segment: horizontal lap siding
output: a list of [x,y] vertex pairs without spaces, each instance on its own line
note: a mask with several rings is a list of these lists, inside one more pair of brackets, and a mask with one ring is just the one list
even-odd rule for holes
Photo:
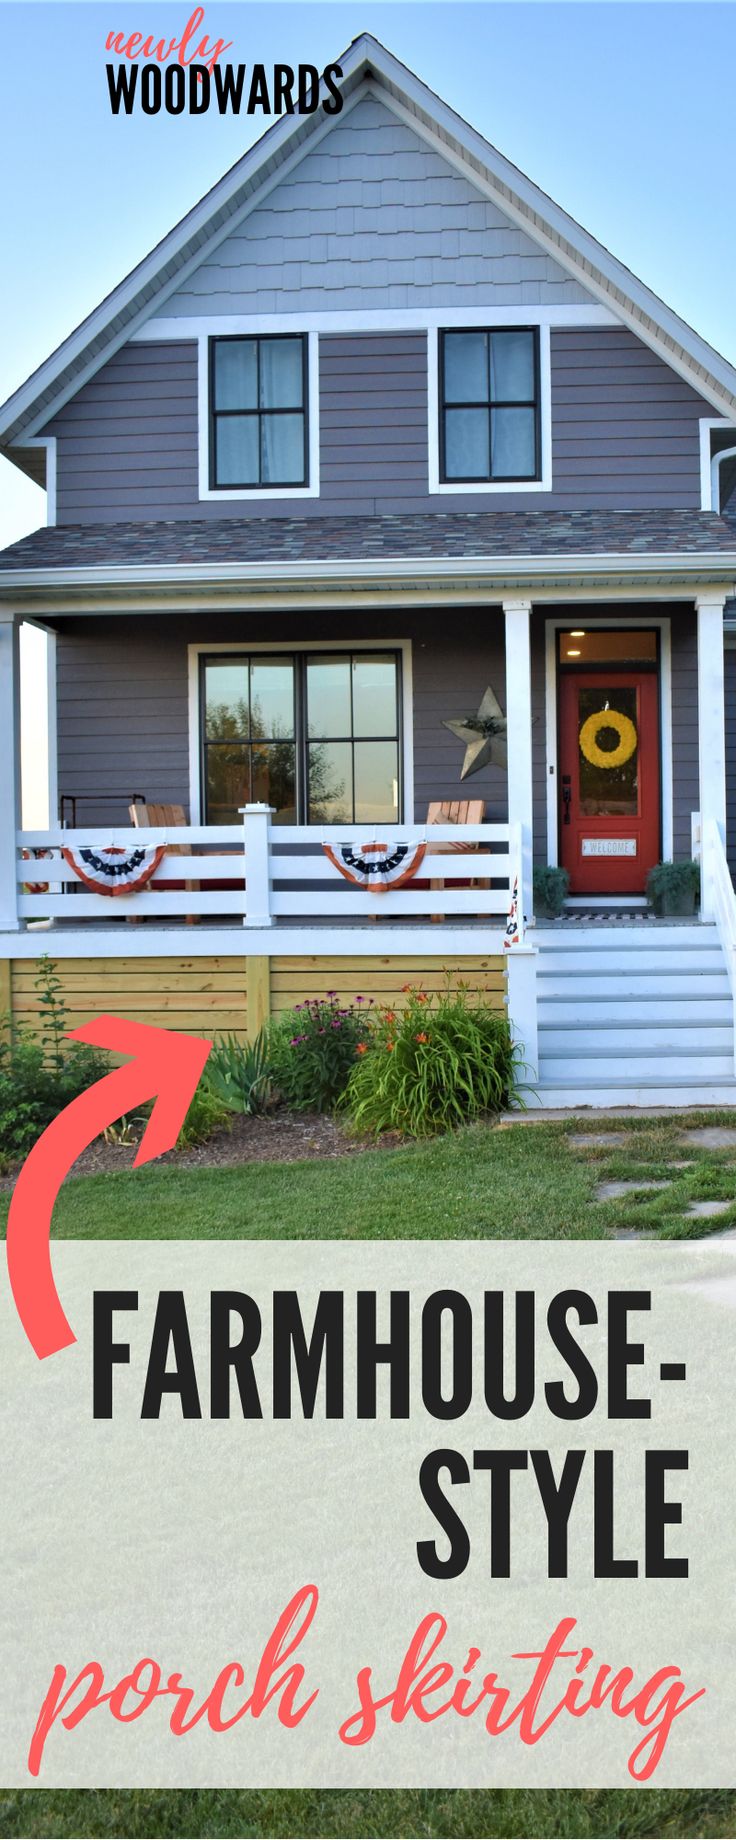
[[568,508],[644,509],[657,507],[700,508],[699,418],[713,413],[695,391],[632,333],[619,328],[608,330],[554,330],[552,336],[553,494],[537,503]]
[[464,743],[443,726],[446,719],[459,720],[475,715],[487,686],[494,690],[503,709],[506,703],[503,616],[498,608],[465,609],[453,607],[440,616],[428,616],[427,626],[415,637],[412,654],[414,736],[415,815],[418,822],[426,818],[428,802],[471,797],[485,799],[487,819],[503,823],[507,818],[506,768],[489,765],[464,782],[459,779],[464,756]]
[[57,436],[57,518],[60,523],[85,523],[115,519],[135,521],[193,516],[198,500],[197,432],[197,347],[195,341],[167,344],[157,342],[125,345],[62,410],[47,431]]
[[672,719],[673,741],[673,842],[675,858],[690,858],[692,851],[691,816],[699,807],[699,764],[697,627],[695,612],[683,609],[672,619]]
[[458,605],[449,613],[433,610],[411,615],[357,610],[351,613],[349,635],[340,616],[272,615],[199,615],[157,616],[154,620],[90,617],[63,626],[57,641],[59,793],[83,795],[77,820],[91,824],[127,824],[129,800],[136,791],[152,802],[181,803],[189,817],[188,644],[261,641],[304,647],[317,640],[335,641],[336,649],[360,638],[380,646],[386,638],[411,640],[414,715],[413,730],[416,821],[424,821],[430,800],[484,797],[488,820],[503,822],[506,817],[506,775],[498,766],[485,769],[463,784],[459,779],[465,748],[442,724],[475,713],[488,684],[505,704],[505,674],[502,615],[499,608],[468,609]]
[[319,336],[320,496],[314,499],[199,499],[197,452],[197,349],[193,341],[125,346],[49,426],[57,436],[60,522],[205,518],[387,514],[392,512],[510,510],[693,508],[700,504],[699,418],[710,411],[697,393],[627,330],[554,330],[551,337],[553,457],[552,490],[543,494],[428,494],[427,338],[421,331]]
[[355,1003],[358,995],[400,1008],[407,1002],[403,986],[408,984],[427,991],[442,991],[449,985],[454,989],[463,984],[479,1000],[498,1010],[504,1007],[506,966],[500,956],[456,957],[449,953],[447,961],[419,956],[357,956],[353,958],[312,956],[296,957],[275,957],[271,959],[271,1008],[274,1015],[289,1011],[309,998],[320,998],[329,990],[335,990],[343,1007]]
[[128,804],[137,792],[150,802],[189,804],[187,653],[173,623],[109,621],[96,625],[92,619],[62,633],[57,646],[57,700],[59,793],[78,796],[78,819],[82,822],[128,824]]
[[[101,958],[57,960],[54,970],[61,983],[60,997],[66,1006],[69,1027],[78,1027],[95,1016],[111,1013],[122,1018],[202,1036],[232,1031],[244,1038],[247,1024],[246,1006],[247,960],[243,958]],[[35,982],[39,967],[32,961],[14,961],[12,969],[12,1007],[15,1020],[40,1032],[43,1014]]]

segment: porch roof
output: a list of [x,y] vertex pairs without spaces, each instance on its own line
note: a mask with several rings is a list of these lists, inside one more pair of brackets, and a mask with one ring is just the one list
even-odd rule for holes
[[10,585],[33,585],[56,573],[93,571],[97,578],[125,579],[126,572],[148,569],[177,578],[190,571],[218,573],[221,565],[244,571],[264,565],[366,564],[519,561],[574,562],[576,558],[626,562],[642,558],[677,564],[689,558],[736,566],[736,523],[713,512],[655,509],[643,511],[555,511],[396,514],[361,517],[224,518],[50,526],[42,528],[0,552],[0,576]]

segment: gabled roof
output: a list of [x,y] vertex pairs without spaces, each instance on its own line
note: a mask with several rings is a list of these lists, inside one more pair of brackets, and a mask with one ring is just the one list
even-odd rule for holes
[[[338,60],[343,73],[340,87],[345,101],[368,82],[386,103],[569,271],[583,286],[681,374],[728,419],[736,419],[736,368],[718,353],[608,251],[369,34],[361,34]],[[318,111],[310,116],[282,116],[0,408],[0,448],[7,451],[37,433],[60,408],[163,303],[245,214],[255,207],[262,189],[280,169],[286,172],[341,118]]]

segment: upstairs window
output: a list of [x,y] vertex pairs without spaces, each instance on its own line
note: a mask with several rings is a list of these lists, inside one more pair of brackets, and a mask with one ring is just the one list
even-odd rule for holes
[[261,337],[218,337],[210,340],[210,487],[217,490],[308,486],[307,389],[306,337],[289,335]]
[[445,483],[512,481],[534,481],[540,479],[539,390],[539,331],[530,327],[492,330],[471,329],[441,332],[439,349],[440,371],[440,478]]

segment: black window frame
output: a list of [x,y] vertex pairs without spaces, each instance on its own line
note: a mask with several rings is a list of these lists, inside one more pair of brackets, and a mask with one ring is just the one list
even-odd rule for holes
[[[308,333],[296,331],[274,334],[248,334],[211,335],[208,342],[209,473],[209,490],[225,494],[234,492],[272,493],[306,490],[310,484],[310,427]],[[286,406],[279,408],[263,408],[260,404],[260,353],[262,344],[280,342],[299,338],[302,348],[302,405],[300,409]],[[303,422],[303,477],[299,480],[269,480],[264,482],[261,477],[261,422],[264,416],[301,414]],[[257,352],[256,406],[252,409],[217,409],[215,403],[216,346],[228,343],[255,344]],[[259,478],[257,482],[232,481],[219,485],[217,478],[217,421],[236,416],[257,419]]]
[[[348,743],[353,751],[353,811],[355,790],[354,753],[356,742],[395,742],[397,749],[398,800],[397,823],[404,823],[404,755],[403,654],[397,646],[376,644],[369,647],[351,648],[329,645],[316,650],[310,647],[253,649],[246,647],[215,651],[204,651],[199,654],[199,727],[200,805],[203,825],[217,822],[208,816],[207,756],[209,749],[224,745],[250,747],[269,744],[269,738],[242,737],[221,742],[208,740],[206,732],[207,699],[206,690],[206,672],[208,664],[244,664],[248,669],[252,660],[278,658],[291,663],[294,671],[295,823],[309,829],[325,824],[325,819],[309,819],[309,747],[322,742]],[[352,734],[347,737],[310,735],[308,730],[307,677],[309,661],[329,658],[345,659],[350,667],[350,697]],[[375,656],[393,658],[396,675],[396,733],[388,735],[355,736],[352,666],[354,661],[365,660]],[[350,817],[348,823],[367,822]],[[375,819],[376,824],[386,824],[386,819]]]
[[[517,483],[522,487],[540,483],[542,476],[541,405],[540,326],[533,324],[494,326],[454,326],[440,329],[438,345],[439,457],[439,476],[441,484],[478,486]],[[491,470],[486,474],[448,475],[446,468],[446,415],[448,410],[467,409],[487,409],[489,425],[489,470],[492,456],[492,416],[494,409],[534,409],[535,451],[535,469],[533,473],[515,474],[495,473]],[[490,364],[491,360],[491,341],[495,335],[524,332],[532,335],[534,371],[534,400],[505,400],[494,405],[491,394]],[[486,365],[488,394],[486,399],[447,402],[445,396],[445,341],[448,336],[483,333],[487,341]]]

